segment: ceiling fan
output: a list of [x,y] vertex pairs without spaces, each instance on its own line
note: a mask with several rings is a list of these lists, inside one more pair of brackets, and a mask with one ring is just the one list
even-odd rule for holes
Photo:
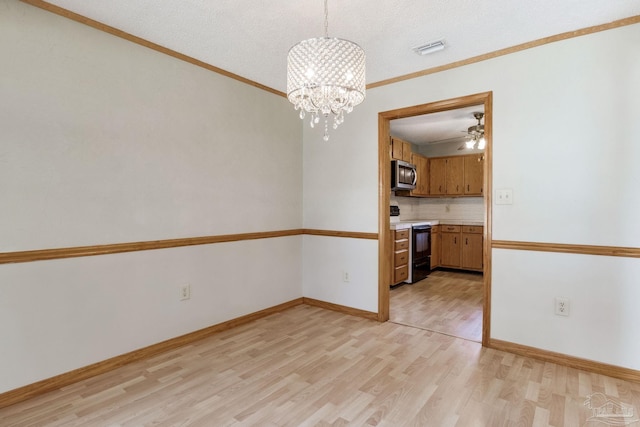
[[458,150],[473,149],[484,149],[486,144],[484,137],[484,126],[481,122],[484,116],[484,112],[474,112],[473,115],[478,122],[476,125],[472,126],[467,129],[467,139],[464,144],[459,147]]

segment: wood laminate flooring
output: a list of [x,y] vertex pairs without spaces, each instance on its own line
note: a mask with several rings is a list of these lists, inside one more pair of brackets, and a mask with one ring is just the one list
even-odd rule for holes
[[[16,427],[33,426],[395,426],[597,426],[590,419],[594,414],[593,405],[604,400],[627,405],[636,419],[640,412],[640,385],[482,347],[479,343],[389,322],[381,323],[301,304],[290,309],[209,337],[190,345],[121,368],[0,410],[0,425]],[[590,396],[591,407],[584,405]]]
[[412,284],[405,284],[390,290],[390,321],[398,323],[434,331],[479,342],[482,340],[483,280],[482,274],[478,273],[437,270],[431,273],[426,279]]

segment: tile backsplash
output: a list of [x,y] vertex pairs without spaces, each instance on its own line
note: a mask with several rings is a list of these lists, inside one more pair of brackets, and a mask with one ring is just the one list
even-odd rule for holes
[[400,209],[400,220],[426,219],[484,221],[484,201],[482,197],[437,198],[424,198],[396,197],[392,192],[390,200],[392,205],[397,204]]

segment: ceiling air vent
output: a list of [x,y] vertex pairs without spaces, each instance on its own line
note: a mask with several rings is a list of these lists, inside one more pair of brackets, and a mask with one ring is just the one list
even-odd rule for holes
[[411,49],[419,55],[425,55],[433,53],[445,49],[445,44],[444,39],[440,39]]

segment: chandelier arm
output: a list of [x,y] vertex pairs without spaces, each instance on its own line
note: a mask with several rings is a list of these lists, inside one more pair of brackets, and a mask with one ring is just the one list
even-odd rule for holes
[[[330,107],[332,114],[337,115],[344,107],[348,105],[350,101],[347,97],[343,97],[341,102],[336,105],[339,108],[335,109],[333,103]],[[313,106],[315,110],[320,111],[322,110],[321,106],[317,105],[314,101],[314,97],[305,94],[305,99]],[[348,92],[349,88],[345,86],[338,86]]]

